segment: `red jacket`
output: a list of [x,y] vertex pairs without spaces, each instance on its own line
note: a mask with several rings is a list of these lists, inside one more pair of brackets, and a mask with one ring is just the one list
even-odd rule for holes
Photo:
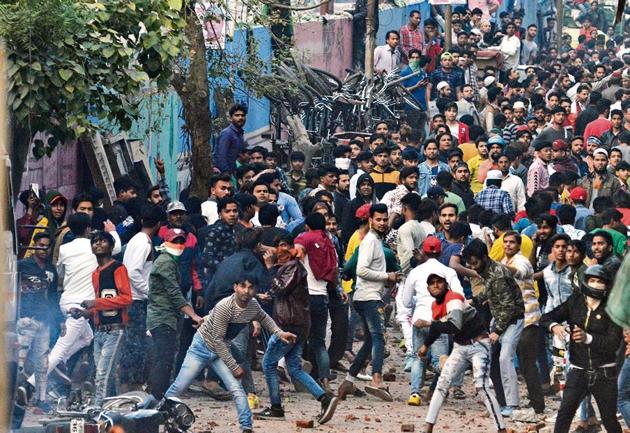
[[[119,310],[121,315],[121,322],[124,326],[128,320],[128,316],[127,307],[132,304],[132,298],[131,287],[126,267],[120,262],[114,260],[105,266],[97,268],[92,274],[92,281],[95,292],[95,306],[88,311],[93,317],[95,326],[99,326],[101,322],[100,314],[97,313],[113,310]],[[107,272],[112,272],[114,285],[118,295],[111,297],[101,297],[101,289],[100,285],[101,279],[101,275]]]

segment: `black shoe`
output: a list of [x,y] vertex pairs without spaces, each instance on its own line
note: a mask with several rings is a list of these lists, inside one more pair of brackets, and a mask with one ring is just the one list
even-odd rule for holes
[[18,404],[22,406],[26,406],[30,400],[34,392],[34,388],[29,382],[25,382],[25,383],[17,388],[16,395],[16,400]]
[[333,416],[337,406],[338,402],[339,401],[337,397],[326,394],[321,401],[321,411],[317,421],[321,424],[328,422]]
[[272,407],[265,408],[265,409],[253,415],[255,419],[285,419],[285,413],[283,408]]

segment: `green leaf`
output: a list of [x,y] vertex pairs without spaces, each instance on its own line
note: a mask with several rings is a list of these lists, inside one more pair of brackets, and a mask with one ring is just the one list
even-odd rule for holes
[[31,68],[36,71],[42,71],[42,67],[40,63],[39,62],[35,62],[31,64]]
[[63,69],[59,70],[59,76],[64,80],[62,81],[67,81],[72,77],[73,73],[73,71],[68,69]]
[[64,87],[67,92],[71,94],[74,93],[75,87],[69,84],[66,84]]
[[12,64],[8,69],[7,73],[9,77],[10,77],[14,75],[20,70],[20,66],[18,64],[14,63],[12,63]]
[[103,56],[108,59],[114,55],[115,53],[115,52],[114,48],[110,47],[107,47],[102,50],[102,52]]
[[106,34],[105,36],[102,36],[98,38],[100,42],[110,44],[108,43],[112,43],[112,38],[110,34]]
[[170,9],[175,10],[181,10],[182,6],[182,0],[168,0],[168,4]]

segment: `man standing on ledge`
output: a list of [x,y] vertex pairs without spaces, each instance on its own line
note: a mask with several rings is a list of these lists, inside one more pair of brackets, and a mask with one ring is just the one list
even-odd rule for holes
[[247,144],[244,139],[244,132],[243,127],[246,121],[247,111],[246,107],[237,103],[230,107],[229,112],[230,120],[231,124],[226,128],[221,131],[217,144],[214,150],[214,156],[215,168],[222,172],[233,173],[236,169],[236,165],[237,157],[246,150]]

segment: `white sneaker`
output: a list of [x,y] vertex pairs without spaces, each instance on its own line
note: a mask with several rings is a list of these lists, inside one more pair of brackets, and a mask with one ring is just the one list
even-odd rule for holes
[[513,410],[511,417],[512,422],[513,421],[527,423],[538,423],[540,416],[536,414],[533,408],[524,408],[520,409]]

